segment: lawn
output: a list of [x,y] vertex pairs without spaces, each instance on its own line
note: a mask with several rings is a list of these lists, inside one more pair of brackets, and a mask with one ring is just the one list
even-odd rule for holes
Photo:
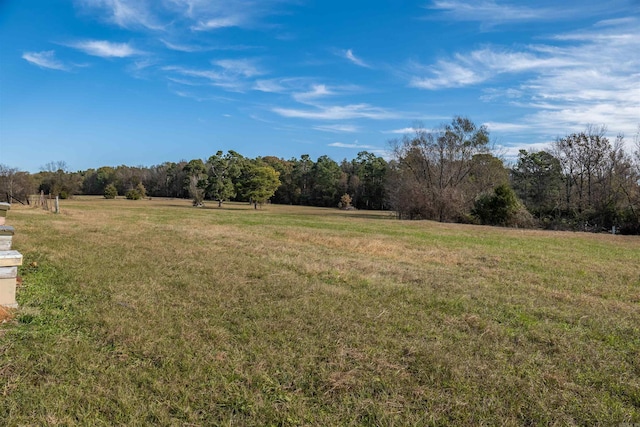
[[0,425],[174,425],[178,426],[381,425],[571,425],[640,423],[640,238],[634,237],[482,227],[465,225],[398,221],[389,213],[267,205],[261,210],[235,203],[198,209],[183,200],[110,200],[86,197],[62,202],[60,215],[36,208],[13,206],[6,222],[16,228],[13,246],[25,256],[14,319],[0,326]]

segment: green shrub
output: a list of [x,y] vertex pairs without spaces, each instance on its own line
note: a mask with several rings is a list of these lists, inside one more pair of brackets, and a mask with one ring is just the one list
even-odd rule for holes
[[505,226],[510,225],[520,209],[520,204],[513,190],[507,184],[502,184],[495,188],[493,194],[482,194],[476,201],[472,213],[482,224],[493,225],[500,225]]
[[131,189],[126,192],[125,197],[130,200],[139,200],[146,197],[146,190],[144,186],[141,183],[137,185],[135,189]]
[[146,193],[146,189],[142,183],[140,183],[136,186],[136,190],[139,194],[141,199],[142,198],[146,198],[147,197]]
[[117,189],[115,185],[111,183],[106,186],[104,190],[104,197],[107,199],[114,199],[117,197],[118,193]]

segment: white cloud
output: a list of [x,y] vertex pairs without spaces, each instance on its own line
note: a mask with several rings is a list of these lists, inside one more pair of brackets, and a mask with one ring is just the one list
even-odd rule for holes
[[169,87],[170,92],[180,97],[187,98],[195,100],[199,102],[205,102],[214,101],[220,103],[234,102],[234,100],[230,98],[218,96],[213,94],[210,95],[205,93],[201,90],[194,92],[189,91],[182,88],[176,88],[171,85]]
[[[262,79],[255,81],[253,89],[256,90],[269,93],[303,93],[301,91],[308,88],[310,84],[310,79],[305,77],[290,77],[286,78]],[[312,88],[313,84],[311,84]]]
[[357,140],[355,143],[348,143],[336,142],[328,144],[328,146],[333,147],[341,148],[358,149],[374,149],[378,148],[370,145],[359,144]]
[[52,51],[32,52],[23,52],[22,58],[31,63],[40,67],[65,71],[69,69],[60,61],[55,57],[55,51],[51,50]]
[[266,16],[279,13],[283,5],[296,2],[288,0],[237,0],[231,1],[209,0],[75,0],[76,4],[84,11],[95,15],[100,19],[128,29],[142,29],[172,33],[178,30],[187,30],[200,32],[232,27],[257,27]]
[[460,64],[449,61],[439,61],[436,65],[430,68],[431,77],[413,77],[410,82],[410,86],[425,89],[429,89],[433,90],[437,89],[459,87],[476,84],[486,80],[487,77],[468,67],[464,64]]
[[489,85],[503,75],[510,76],[505,81],[516,81],[509,87],[483,88],[482,100],[495,103],[504,102],[510,105],[536,111],[531,112],[520,121],[521,131],[540,132],[542,128],[547,132],[558,130],[558,134],[581,129],[588,123],[604,123],[614,132],[632,133],[640,118],[640,55],[640,18],[619,20],[615,25],[599,24],[592,28],[576,32],[554,36],[549,43],[525,46],[519,50],[496,47],[487,47],[464,54],[455,54],[449,59],[439,61],[428,67],[411,66],[414,72],[410,85],[428,90],[484,84]]
[[71,44],[70,46],[82,51],[89,55],[107,58],[125,58],[142,54],[127,43],[115,43],[107,41],[97,40],[88,40]]
[[161,30],[165,27],[160,24],[152,12],[152,10],[156,5],[155,1],[151,4],[146,0],[77,0],[77,3],[87,10],[93,10],[98,9],[101,15],[104,19],[121,27],[126,28],[131,28],[142,27],[154,30]]
[[352,133],[357,132],[361,129],[357,126],[344,124],[346,125],[335,124],[337,125],[330,125],[314,126],[313,129],[327,132],[340,133]]
[[259,27],[265,17],[279,12],[283,5],[294,2],[287,0],[236,0],[232,1],[210,0],[164,0],[163,4],[167,10],[178,15],[175,19],[183,21],[191,31],[202,32],[234,27],[249,28]]
[[200,70],[190,69],[179,66],[166,66],[161,69],[167,71],[176,72],[180,74],[192,77],[197,77],[213,81],[222,80],[224,77],[218,72],[210,70]]
[[285,87],[277,80],[271,79],[266,79],[264,80],[259,80],[255,82],[253,89],[263,92],[270,93],[280,93],[285,91]]
[[163,39],[159,40],[169,49],[177,51],[191,53],[195,52],[199,52],[207,49],[200,46],[194,45],[190,45],[174,43],[168,41]]
[[[221,87],[227,90],[237,92],[241,92],[252,88],[256,88],[256,84],[250,81],[251,78],[266,73],[255,65],[255,61],[248,59],[235,59],[233,60],[220,60],[212,62],[214,69],[205,70],[188,68],[180,66],[165,66],[161,70],[196,78],[195,80],[186,83],[192,85],[211,85]],[[177,82],[180,80],[170,76],[168,77]]]
[[501,74],[511,74],[559,69],[579,66],[583,62],[569,55],[565,56],[561,52],[548,46],[528,46],[529,51],[521,52],[502,50],[495,48],[485,48],[473,51],[467,54],[455,54],[452,60],[439,60],[435,65],[428,67],[412,64],[411,68],[431,75],[428,77],[413,77],[410,82],[411,86],[426,89],[434,89],[460,87],[478,84],[491,79]]
[[529,129],[530,126],[525,124],[510,123],[498,122],[487,122],[482,124],[487,127],[487,129],[491,132],[517,133],[520,133]]
[[299,93],[295,93],[292,95],[295,100],[303,103],[323,97],[333,95],[335,94],[323,84],[314,84],[309,91]]
[[224,69],[226,73],[244,76],[249,78],[264,74],[266,73],[259,69],[256,64],[254,60],[248,59],[228,59],[224,60],[219,60],[214,62],[214,64]]
[[284,117],[323,120],[344,120],[361,118],[377,120],[381,120],[394,118],[398,118],[399,114],[366,104],[352,104],[344,106],[318,106],[316,110],[308,110],[281,108],[273,108],[272,111]]
[[523,6],[500,5],[493,1],[474,1],[472,2],[460,0],[438,0],[433,2],[429,9],[438,10],[442,11],[446,17],[462,21],[479,21],[487,25],[508,22],[517,22],[547,19],[558,12],[547,9],[535,9]]
[[197,31],[203,31],[214,30],[222,28],[234,27],[241,26],[242,22],[242,18],[235,16],[229,16],[225,17],[212,18],[206,21],[201,21],[191,27],[192,30]]
[[407,134],[411,134],[415,133],[418,129],[413,127],[406,127],[404,128],[396,129],[387,131],[383,131],[383,133],[390,134],[400,134],[402,135]]
[[551,140],[547,142],[528,143],[526,144],[518,143],[514,143],[501,145],[497,145],[494,147],[495,151],[509,160],[513,160],[517,159],[520,150],[523,149],[529,152],[548,151],[550,146]]
[[356,57],[351,49],[349,49],[345,51],[344,50],[343,55],[344,57],[356,65],[367,68],[371,67],[361,59]]
[[425,6],[426,9],[440,12],[439,16],[430,15],[424,19],[440,18],[451,20],[470,22],[478,22],[483,29],[490,29],[499,25],[527,22],[549,22],[575,20],[587,17],[596,17],[615,11],[628,14],[637,13],[637,4],[634,4],[634,0],[620,0],[605,2],[578,2],[553,4],[549,7],[539,5],[543,2],[528,2],[534,5],[533,7],[525,6],[520,2],[505,0],[498,2],[494,0],[433,0],[429,6]]

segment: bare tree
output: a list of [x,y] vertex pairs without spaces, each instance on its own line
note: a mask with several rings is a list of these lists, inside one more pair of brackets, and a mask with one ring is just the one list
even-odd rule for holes
[[606,127],[588,126],[584,132],[576,133],[557,139],[554,143],[552,149],[562,166],[565,179],[565,213],[582,223],[589,223],[597,229],[614,225],[629,213],[634,217],[638,182],[638,171],[634,169],[632,157],[624,149],[624,137],[620,134],[613,143],[605,136]]
[[466,184],[474,170],[481,164],[473,161],[476,155],[489,153],[489,141],[487,129],[483,126],[478,127],[466,117],[455,117],[450,124],[446,124],[433,131],[428,131],[421,127],[416,128],[414,136],[405,136],[402,141],[393,143],[393,147],[396,164],[394,168],[395,177],[392,177],[390,190],[396,209],[401,217],[434,219],[440,221],[456,220],[469,209],[475,195],[470,198]]
[[29,196],[35,192],[35,186],[33,178],[29,173],[20,171],[16,168],[12,168],[8,166],[0,164],[0,198],[3,199],[10,203],[17,201],[21,203],[29,203]]

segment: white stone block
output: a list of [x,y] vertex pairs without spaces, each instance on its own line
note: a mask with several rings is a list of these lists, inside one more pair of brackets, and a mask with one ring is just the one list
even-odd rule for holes
[[18,267],[17,266],[13,266],[11,267],[0,267],[0,279],[9,278],[14,278],[14,280],[17,276]]
[[0,278],[0,305],[7,307],[17,307],[16,296],[16,278]]
[[18,251],[12,250],[6,251],[0,251],[0,267],[14,266],[18,266],[22,265],[23,256]]
[[12,236],[4,236],[0,235],[0,251],[7,251],[11,249],[12,241]]

